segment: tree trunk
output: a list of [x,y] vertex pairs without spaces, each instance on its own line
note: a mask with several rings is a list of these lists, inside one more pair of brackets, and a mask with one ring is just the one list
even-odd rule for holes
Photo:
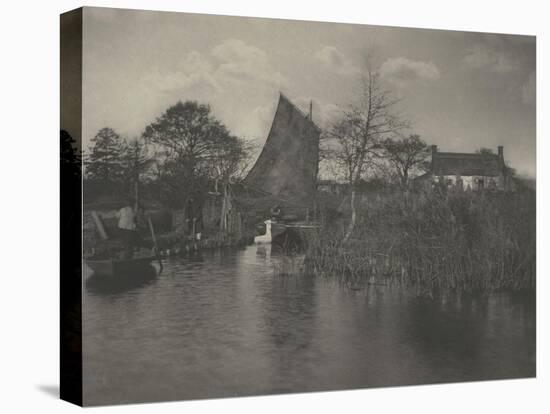
[[139,179],[137,176],[134,181],[134,206],[135,210],[133,211],[137,212],[139,208]]
[[403,188],[407,188],[408,184],[408,172],[406,169],[404,172],[403,170],[402,183]]
[[350,237],[354,229],[356,222],[356,216],[357,216],[355,203],[356,191],[354,187],[352,185],[350,202],[351,206],[351,220],[346,231],[346,233],[344,237],[343,242],[346,243]]
[[222,203],[220,221],[220,230],[222,233],[224,236],[227,229],[226,216],[227,203],[226,205],[227,192],[227,188],[226,185],[223,185],[223,192]]

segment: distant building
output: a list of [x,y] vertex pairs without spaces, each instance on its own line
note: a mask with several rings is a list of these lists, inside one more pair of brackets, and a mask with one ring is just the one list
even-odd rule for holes
[[494,190],[510,190],[512,186],[512,180],[504,161],[503,150],[502,146],[498,146],[498,153],[494,154],[489,152],[479,153],[465,153],[439,152],[436,145],[431,145],[431,157],[432,157],[430,169],[427,173],[414,179],[416,183],[441,183],[451,187],[458,187],[463,189],[476,191],[485,189]]

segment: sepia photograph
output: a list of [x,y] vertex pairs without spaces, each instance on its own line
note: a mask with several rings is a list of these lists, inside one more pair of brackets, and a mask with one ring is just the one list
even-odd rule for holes
[[[61,203],[64,186],[73,187],[82,213],[62,216],[61,234],[81,234],[81,242],[62,241],[61,264],[73,263],[77,275],[62,279],[62,357],[61,392],[81,378],[81,404],[87,406],[251,396],[527,378],[536,376],[536,36],[94,7],[85,7],[61,14]],[[79,291],[76,297],[63,296],[64,282]]]

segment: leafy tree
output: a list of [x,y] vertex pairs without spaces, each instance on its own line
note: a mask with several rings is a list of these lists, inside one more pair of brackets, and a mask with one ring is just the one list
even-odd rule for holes
[[242,140],[232,135],[226,127],[212,115],[210,106],[191,101],[179,102],[170,107],[153,123],[146,127],[143,137],[156,146],[158,161],[156,167],[156,172],[164,201],[173,206],[182,206],[189,195],[193,192],[202,192],[206,190],[208,181],[226,180],[237,171],[240,161],[246,156],[246,146]]
[[124,150],[124,142],[120,136],[111,128],[105,127],[98,131],[94,138],[91,140],[92,144],[89,149],[86,160],[86,178],[102,183],[116,183],[121,181],[123,177],[123,168],[121,162]]
[[409,136],[398,139],[390,138],[385,139],[382,144],[383,156],[395,170],[402,186],[407,187],[410,174],[415,168],[421,168],[428,155],[428,145],[421,139],[419,135],[414,134]]
[[170,160],[176,160],[182,163],[191,175],[197,172],[199,165],[206,155],[211,146],[214,134],[218,125],[210,116],[210,107],[206,105],[201,105],[196,102],[190,101],[184,103],[180,101],[171,107],[154,122],[146,127],[143,136],[151,142],[160,146],[164,158]]

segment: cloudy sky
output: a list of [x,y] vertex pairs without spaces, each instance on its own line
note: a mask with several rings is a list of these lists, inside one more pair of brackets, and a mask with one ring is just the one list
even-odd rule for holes
[[400,101],[398,111],[412,123],[412,132],[418,133],[430,144],[437,144],[442,151],[472,152],[481,147],[505,146],[505,158],[521,173],[535,176],[535,37],[281,20],[226,17],[190,14],[86,8],[84,14],[83,139],[85,147],[100,128],[110,126],[127,138],[140,135],[146,126],[178,100],[197,100],[211,105],[214,115],[223,121],[233,133],[261,143],[266,139],[280,90],[305,111],[312,98],[314,121],[323,128],[355,97],[367,51],[374,52],[384,84]]

